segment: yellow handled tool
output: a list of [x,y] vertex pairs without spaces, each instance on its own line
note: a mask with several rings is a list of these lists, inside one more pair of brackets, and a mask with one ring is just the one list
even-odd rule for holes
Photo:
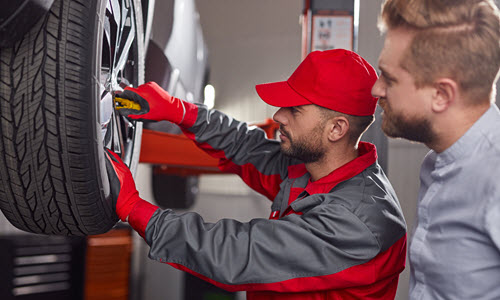
[[118,97],[116,97],[114,98],[115,102],[115,108],[119,110],[120,109],[126,108],[128,109],[141,110],[141,106],[138,103],[131,100]]

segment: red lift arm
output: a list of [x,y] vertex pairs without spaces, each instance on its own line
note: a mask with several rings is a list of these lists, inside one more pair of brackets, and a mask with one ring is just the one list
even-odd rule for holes
[[[206,153],[198,148],[195,143],[184,135],[165,133],[147,129],[143,129],[140,162],[153,164],[162,165],[162,173],[166,173],[186,176],[203,174],[220,173],[218,166],[218,160],[210,156]],[[277,129],[279,128],[279,124],[270,119],[266,119],[263,123],[252,124],[261,127],[266,133],[268,138],[275,138]]]

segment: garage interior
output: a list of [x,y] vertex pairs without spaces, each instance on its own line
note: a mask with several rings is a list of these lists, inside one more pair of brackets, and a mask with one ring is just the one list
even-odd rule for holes
[[[255,91],[255,84],[285,80],[299,64],[302,58],[303,36],[302,17],[306,0],[257,0],[251,1],[195,0],[208,53],[210,76],[209,82],[215,89],[215,108],[239,120],[257,124],[271,118],[276,109],[262,102]],[[78,238],[61,241],[56,237],[48,243],[39,236],[25,233],[15,228],[0,213],[0,257],[6,257],[13,254],[15,242],[8,240],[9,236],[20,236],[20,240],[32,246],[42,242],[47,249],[62,244],[59,254],[70,255],[72,259],[86,264],[66,261],[75,265],[70,279],[72,288],[71,299],[110,299],[153,300],[168,299],[172,300],[193,299],[245,299],[245,293],[227,294],[189,278],[182,272],[163,264],[147,259],[147,246],[137,234],[129,230],[127,225],[121,224],[104,239],[89,237],[83,240]],[[269,214],[269,201],[246,186],[237,176],[216,173],[200,175],[194,204],[188,209],[178,209],[179,212],[194,211],[202,215],[206,222],[215,222],[223,218],[231,218],[244,222],[257,218],[266,218]],[[423,145],[399,139],[388,139],[383,136],[378,119],[365,139],[376,143],[379,153],[379,158],[400,200],[408,227],[408,233],[412,233],[419,183],[420,164],[428,149]],[[357,36],[355,50],[371,64],[375,66],[384,41],[376,25],[382,0],[355,0],[355,4],[359,10],[359,18],[354,22],[357,27]],[[136,184],[142,198],[153,201],[155,197],[152,184],[153,164],[141,162],[135,176]],[[408,298],[409,263],[401,275],[396,298],[402,300]],[[119,278],[106,276],[109,261],[98,257],[114,257],[125,264],[122,270],[118,270]],[[116,297],[109,296],[102,298],[100,291],[105,290],[107,279],[124,288],[117,287]],[[212,298],[203,298],[190,292],[203,289]],[[45,299],[41,296],[30,298],[21,290],[18,297],[12,299]],[[0,281],[13,280],[12,276],[0,271]],[[1,262],[0,269],[5,270],[7,262]],[[88,261],[92,251],[98,251],[92,257],[93,261]],[[4,292],[0,286],[0,294]]]

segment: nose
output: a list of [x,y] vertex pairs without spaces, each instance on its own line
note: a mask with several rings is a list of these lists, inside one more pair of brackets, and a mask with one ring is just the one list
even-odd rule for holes
[[273,120],[278,123],[283,124],[286,122],[285,112],[285,108],[280,108],[273,116]]
[[378,98],[383,98],[386,96],[385,93],[385,88],[384,84],[381,79],[379,77],[373,86],[371,92],[372,96]]

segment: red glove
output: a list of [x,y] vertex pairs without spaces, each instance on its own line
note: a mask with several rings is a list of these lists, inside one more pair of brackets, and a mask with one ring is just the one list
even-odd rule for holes
[[146,121],[161,121],[165,120],[177,124],[181,124],[184,118],[186,111],[185,104],[183,100],[171,96],[155,82],[149,82],[136,88],[126,87],[125,91],[115,96],[115,100],[118,104],[117,108],[120,114],[133,120]]
[[130,213],[138,202],[143,201],[139,196],[138,192],[136,189],[134,180],[128,167],[123,162],[118,155],[106,148],[106,166],[108,177],[110,184],[111,194],[113,202],[113,206],[118,216],[122,221],[126,221]]

